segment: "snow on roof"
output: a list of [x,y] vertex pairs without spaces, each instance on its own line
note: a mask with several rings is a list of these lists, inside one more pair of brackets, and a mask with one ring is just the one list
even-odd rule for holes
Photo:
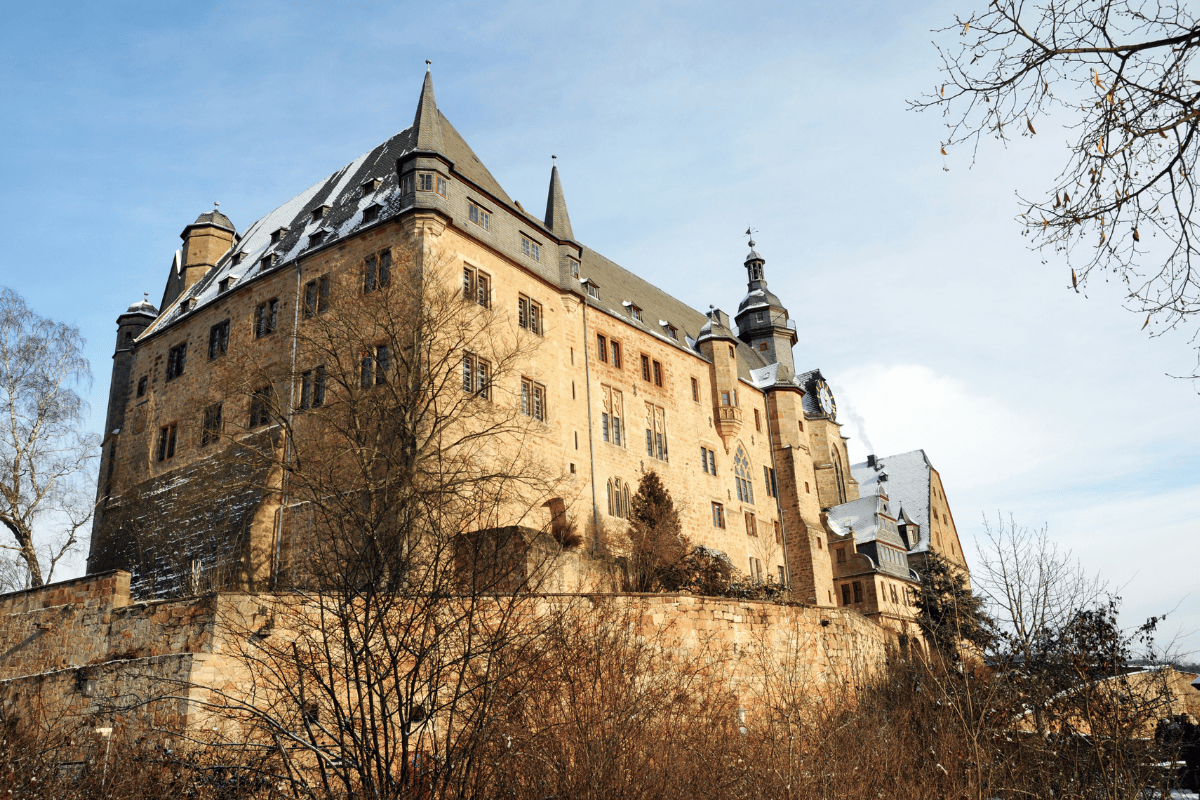
[[920,526],[920,540],[910,552],[923,552],[929,550],[930,512],[930,475],[931,465],[922,449],[876,459],[876,467],[869,467],[865,461],[851,466],[851,475],[858,481],[860,494],[866,495],[884,494]]

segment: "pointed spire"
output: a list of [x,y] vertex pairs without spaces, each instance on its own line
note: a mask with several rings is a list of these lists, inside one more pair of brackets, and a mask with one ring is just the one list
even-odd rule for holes
[[559,239],[573,240],[573,233],[556,163],[556,156],[552,156],[552,170],[545,215],[545,224]]
[[435,98],[430,67],[432,63],[427,60],[427,73],[425,77],[413,124],[415,135],[414,150],[430,152],[441,152],[443,148],[443,140],[439,114]]

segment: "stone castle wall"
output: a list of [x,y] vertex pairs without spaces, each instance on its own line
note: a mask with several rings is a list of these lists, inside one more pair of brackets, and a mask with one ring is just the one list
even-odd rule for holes
[[[248,676],[247,665],[238,661],[230,637],[271,625],[270,595],[230,592],[166,601],[130,602],[129,573],[118,571],[0,596],[0,704],[6,712],[101,727],[120,727],[138,734],[162,733],[211,723],[199,703],[211,690],[236,692]],[[583,614],[598,613],[603,605],[623,613],[641,635],[689,655],[718,652],[727,655],[732,688],[750,707],[764,664],[811,690],[853,682],[883,664],[897,637],[854,611],[695,596],[691,595],[597,594],[537,595],[543,607],[570,602]]]

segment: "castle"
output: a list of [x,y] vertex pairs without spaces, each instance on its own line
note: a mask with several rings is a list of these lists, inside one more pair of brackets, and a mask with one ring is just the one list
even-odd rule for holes
[[[225,457],[236,432],[250,433],[271,425],[252,397],[221,396],[216,367],[241,350],[283,362],[294,352],[297,333],[331,296],[365,294],[384,283],[395,251],[436,247],[461,268],[463,295],[539,340],[536,356],[497,402],[512,398],[538,425],[537,458],[568,476],[574,490],[546,512],[621,528],[641,472],[654,469],[677,501],[688,540],[723,553],[750,578],[788,583],[794,599],[811,606],[853,609],[903,633],[915,617],[908,590],[918,583],[921,562],[932,551],[966,567],[940,476],[922,451],[851,464],[830,384],[811,364],[814,340],[767,285],[768,264],[752,242],[744,263],[748,288],[732,318],[718,307],[703,314],[575,240],[558,166],[552,166],[545,214],[539,219],[510,198],[436,105],[431,74],[426,73],[412,125],[240,231],[216,208],[184,227],[159,306],[138,301],[119,317],[88,572],[131,571],[135,596],[183,595],[211,565],[237,563],[237,585],[254,591],[270,588],[281,567],[287,499],[234,472],[246,467]],[[322,366],[292,362],[289,383],[264,388],[296,409],[325,391]],[[463,390],[484,393],[488,365],[464,352]],[[805,367],[798,372],[793,353],[799,342]],[[377,352],[371,366],[383,370],[387,357]]]

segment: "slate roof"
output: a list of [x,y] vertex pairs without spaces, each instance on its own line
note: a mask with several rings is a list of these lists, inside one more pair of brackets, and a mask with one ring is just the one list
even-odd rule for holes
[[[536,223],[562,239],[574,238],[556,166],[552,171],[545,222],[537,219],[515,204],[436,105],[430,75],[426,75],[413,125],[313,185],[251,225],[213,270],[182,294],[177,301],[195,300],[184,313],[179,302],[173,303],[141,336],[149,336],[216,298],[221,280],[229,279],[229,291],[260,273],[259,262],[265,254],[276,254],[275,270],[308,250],[309,235],[322,230],[327,231],[323,246],[354,233],[363,223],[363,209],[375,204],[381,205],[380,221],[403,211],[396,170],[397,159],[410,152],[436,150],[453,162],[455,171],[506,207],[508,211]],[[580,294],[590,306],[618,318],[664,341],[699,355],[694,343],[708,319],[704,314],[584,245],[580,261],[580,278],[591,278],[599,288],[599,299],[588,297],[575,278],[568,278],[563,288]],[[737,341],[739,378],[765,389],[751,372],[768,366],[756,350]],[[634,320],[624,300],[640,307],[642,320]],[[678,339],[672,340],[660,320],[677,327]],[[278,243],[271,243],[271,234],[281,228],[287,229]],[[321,218],[313,220],[312,211],[321,206],[329,206]],[[373,192],[361,188],[371,179],[379,180]]]
[[852,527],[857,546],[865,548],[865,554],[873,557],[876,569],[905,578],[911,578],[905,558],[899,563],[881,559],[878,554],[879,542],[903,552],[907,548],[893,521],[882,519],[881,515],[891,517],[895,516],[895,505],[882,495],[870,494],[831,508],[828,513],[828,522],[831,529],[839,535],[847,535]]
[[[899,508],[920,526],[920,541],[909,552],[924,552],[929,549],[931,464],[923,450],[915,450],[905,453],[876,459],[876,467],[869,467],[865,461],[851,466],[851,475],[858,481],[860,495],[877,495],[882,490],[892,502],[893,506]],[[881,482],[881,476],[887,477]]]

